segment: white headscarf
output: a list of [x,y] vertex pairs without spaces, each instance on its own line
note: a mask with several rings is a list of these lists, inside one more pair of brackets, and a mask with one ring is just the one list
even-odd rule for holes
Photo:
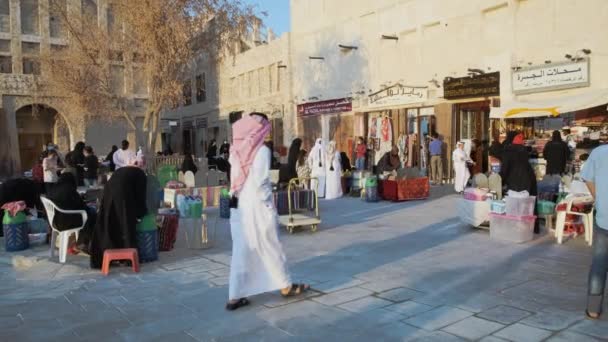
[[323,167],[322,163],[324,162],[323,157],[323,148],[322,139],[318,138],[314,146],[309,154],[309,160],[314,161],[316,156],[317,157],[319,158],[319,163],[322,165],[311,165],[311,168],[319,167]]
[[326,153],[327,153],[326,157],[328,165],[330,166],[330,170],[334,169],[333,168],[333,162],[335,157],[336,149],[336,142],[334,141],[330,141],[327,147]]

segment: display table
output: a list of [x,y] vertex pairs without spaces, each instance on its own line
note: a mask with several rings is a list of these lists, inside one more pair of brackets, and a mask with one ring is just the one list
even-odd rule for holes
[[430,193],[429,177],[419,177],[415,178],[398,180],[383,180],[379,181],[379,193],[383,199],[393,201],[401,201],[425,199],[429,197]]

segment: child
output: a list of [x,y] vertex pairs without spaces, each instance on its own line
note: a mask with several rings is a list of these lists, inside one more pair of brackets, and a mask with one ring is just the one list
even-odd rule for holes
[[365,169],[365,159],[367,147],[364,142],[364,141],[363,137],[359,137],[358,140],[355,151],[356,153],[356,160],[355,165],[357,170],[360,171]]
[[84,154],[85,158],[84,163],[84,183],[86,187],[92,187],[96,186],[97,182],[98,168],[99,165],[97,156],[95,156],[93,150],[91,146],[86,146],[84,149]]

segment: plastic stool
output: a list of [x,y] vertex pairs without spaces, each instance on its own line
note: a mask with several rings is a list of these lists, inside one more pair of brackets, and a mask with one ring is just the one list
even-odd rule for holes
[[132,268],[134,272],[139,273],[139,261],[137,249],[133,248],[128,248],[126,249],[109,249],[104,251],[103,261],[102,268],[102,274],[107,275],[109,274],[110,266],[111,261],[124,260],[130,260],[132,264]]

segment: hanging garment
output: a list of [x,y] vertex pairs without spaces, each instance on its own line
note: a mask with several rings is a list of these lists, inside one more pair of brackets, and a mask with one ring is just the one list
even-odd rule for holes
[[325,198],[329,200],[338,198],[343,196],[341,181],[342,170],[340,153],[336,151],[336,143],[333,141],[331,141],[328,146],[327,152],[326,175],[326,189]]
[[322,139],[317,139],[315,145],[309,154],[308,158],[308,162],[311,169],[311,177],[319,179],[311,181],[311,189],[317,189],[317,193],[319,197],[325,197],[326,177],[326,163],[325,151],[322,143]]
[[456,148],[453,153],[452,156],[455,174],[455,191],[460,193],[464,191],[465,188],[470,177],[470,172],[467,166],[467,161],[471,159],[467,155],[462,149]]
[[291,281],[286,266],[286,259],[279,241],[277,213],[272,200],[272,188],[269,177],[270,150],[264,146],[257,151],[246,180],[239,193],[238,208],[231,210],[230,220],[232,240],[233,242],[229,284],[229,299],[233,300],[290,287]]

